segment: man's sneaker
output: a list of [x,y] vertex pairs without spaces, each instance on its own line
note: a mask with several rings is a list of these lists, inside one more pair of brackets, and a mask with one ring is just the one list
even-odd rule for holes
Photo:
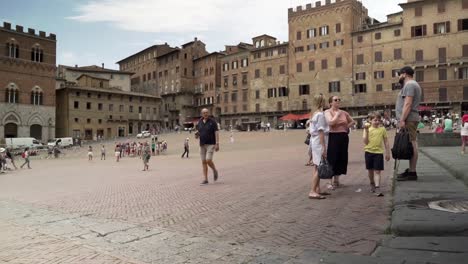
[[200,182],[200,186],[208,185],[209,182],[206,180],[201,183]]
[[214,173],[214,181],[217,181],[218,179],[218,171],[216,170],[212,173]]
[[417,181],[417,173],[415,172],[410,172],[408,168],[404,173],[397,175],[396,181]]

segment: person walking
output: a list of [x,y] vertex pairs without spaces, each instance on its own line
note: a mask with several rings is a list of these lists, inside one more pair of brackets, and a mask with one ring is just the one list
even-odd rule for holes
[[25,160],[23,164],[19,167],[22,168],[26,165],[28,166],[28,169],[31,169],[30,164],[29,155],[30,157],[30,152],[28,147],[27,147],[22,154],[22,158]]
[[349,139],[349,130],[356,123],[346,111],[340,109],[341,99],[337,96],[331,96],[329,99],[330,109],[325,111],[325,116],[330,127],[327,155],[327,160],[333,169],[334,175],[329,185],[330,190],[340,187],[339,176],[347,174]]
[[309,127],[309,132],[311,136],[310,141],[310,147],[312,151],[313,168],[312,179],[312,183],[311,190],[309,193],[309,199],[325,199],[325,195],[331,195],[325,192],[321,192],[320,187],[320,179],[318,173],[318,167],[323,159],[327,159],[327,147],[329,135],[329,126],[325,117],[324,112],[324,108],[326,104],[326,100],[322,94],[314,96],[314,104],[315,110],[312,114],[312,116]]
[[119,148],[121,148],[120,144],[117,144],[115,148],[115,150],[114,154],[116,158],[116,162],[119,162],[121,153],[121,149]]
[[151,148],[153,157],[155,154],[156,145],[156,141],[154,138],[152,141]]
[[465,146],[468,142],[468,115],[466,112],[462,117],[461,130],[460,135],[461,133],[462,145],[461,154],[464,155],[465,153]]
[[143,172],[149,170],[149,162],[151,155],[151,149],[148,143],[149,142],[145,142],[142,148],[142,158],[144,166]]
[[383,144],[385,147],[385,160],[388,162],[390,159],[390,150],[388,141],[387,132],[384,126],[382,126],[382,121],[380,113],[376,112],[369,115],[369,119],[370,123],[366,123],[364,128],[363,135],[363,141],[365,145],[364,149],[365,153],[365,164],[369,179],[371,188],[371,192],[374,193],[379,197],[384,196],[380,191],[381,173],[384,169],[384,165]]
[[101,150],[101,160],[105,160],[106,158],[106,150],[104,145],[102,145]]
[[92,161],[93,157],[93,150],[92,146],[89,146],[88,149],[88,160],[91,161]]
[[186,157],[189,158],[189,138],[186,138],[184,142],[184,152],[181,157],[182,158],[184,158],[185,153],[186,155]]
[[409,162],[409,168],[402,173],[397,175],[397,181],[417,181],[417,174],[416,169],[418,158],[417,131],[417,125],[420,121],[419,110],[419,105],[421,101],[421,89],[418,83],[413,79],[414,71],[411,67],[405,65],[399,72],[399,83],[401,84],[402,88],[397,97],[395,111],[396,109],[396,116],[399,121],[398,125],[399,129],[407,128],[413,148],[413,155]]
[[208,109],[204,108],[201,112],[202,117],[199,121],[196,127],[196,132],[195,134],[196,138],[199,138],[200,150],[200,154],[202,162],[203,174],[204,179],[200,185],[208,185],[208,166],[212,169],[214,177],[214,181],[218,181],[218,172],[213,161],[213,156],[215,151],[219,151],[219,134],[217,122],[211,117]]
[[17,167],[14,161],[14,156],[11,152],[11,150],[12,149],[8,148],[6,150],[6,156],[9,160],[10,158],[11,163],[15,169],[16,171],[17,169]]

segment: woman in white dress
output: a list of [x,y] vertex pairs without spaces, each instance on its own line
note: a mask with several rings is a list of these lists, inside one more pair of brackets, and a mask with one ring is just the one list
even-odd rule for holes
[[328,142],[329,126],[325,117],[324,112],[324,108],[326,104],[326,100],[322,94],[314,96],[314,108],[315,110],[312,114],[310,125],[310,132],[311,136],[310,141],[310,146],[312,150],[313,165],[312,187],[309,196],[310,199],[325,199],[324,195],[329,195],[329,193],[323,192],[320,191],[320,180],[318,174],[318,167],[321,160],[327,158],[327,148]]

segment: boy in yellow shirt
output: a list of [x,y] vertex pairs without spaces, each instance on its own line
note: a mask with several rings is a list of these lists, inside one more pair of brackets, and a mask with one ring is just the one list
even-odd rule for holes
[[381,173],[384,169],[384,150],[382,145],[385,145],[385,160],[388,161],[390,160],[390,152],[387,134],[386,130],[381,124],[381,113],[375,112],[370,114],[368,120],[371,122],[365,124],[363,135],[364,144],[366,169],[368,170],[368,175],[370,182],[371,188],[371,192],[376,194],[378,196],[384,196],[379,190],[381,178]]

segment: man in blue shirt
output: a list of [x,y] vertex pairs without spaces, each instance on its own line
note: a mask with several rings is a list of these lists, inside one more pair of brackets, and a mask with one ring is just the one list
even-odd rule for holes
[[208,165],[213,171],[214,181],[217,181],[218,177],[218,172],[213,162],[213,156],[215,151],[219,151],[219,137],[218,124],[214,119],[209,116],[209,110],[205,108],[201,112],[202,117],[199,121],[196,127],[197,132],[195,134],[196,138],[199,138],[200,142],[200,155],[202,160],[204,180],[200,185],[208,185]]

